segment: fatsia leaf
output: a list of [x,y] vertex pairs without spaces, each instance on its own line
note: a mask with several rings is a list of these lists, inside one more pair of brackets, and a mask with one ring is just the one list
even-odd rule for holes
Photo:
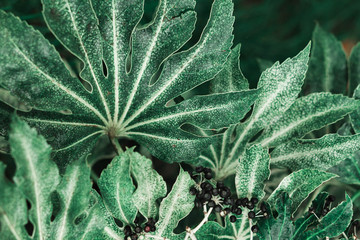
[[235,181],[237,196],[240,198],[246,198],[250,199],[254,197],[261,199],[265,196],[264,187],[264,181],[268,179],[270,175],[270,167],[269,169],[270,162],[270,158],[267,149],[263,149],[260,145],[255,145],[247,149],[243,157],[239,161],[236,172]]
[[281,167],[286,167],[294,171],[299,169],[308,168],[321,169],[325,170],[339,163],[348,157],[351,157],[354,152],[360,149],[360,134],[349,136],[341,136],[337,134],[329,134],[319,139],[311,140],[303,140],[299,142],[294,140],[279,146],[271,152],[271,164]]
[[132,197],[133,203],[143,216],[147,218],[151,217],[156,218],[158,213],[158,209],[156,201],[166,195],[167,191],[166,183],[160,175],[152,168],[152,164],[151,160],[139,154],[134,152],[130,152],[131,160],[131,172],[133,176],[137,183],[137,188]]
[[113,216],[126,224],[132,223],[135,218],[137,213],[137,209],[132,200],[132,195],[135,189],[132,179],[130,175],[130,165],[132,157],[131,151],[126,151],[113,159],[111,163],[108,166],[102,173],[98,181],[98,185],[102,195],[105,204]]
[[347,62],[345,53],[340,42],[331,34],[322,29],[319,25],[316,26],[313,33],[313,46],[309,63],[309,69],[306,77],[305,84],[310,92],[317,92],[322,91],[336,93],[345,93],[347,82]]
[[[87,90],[76,77],[71,76],[55,50],[41,34],[14,16],[1,12],[0,43],[1,47],[0,68],[0,85],[26,103],[41,111],[33,111],[27,114],[21,114],[31,125],[36,127],[44,136],[56,138],[51,143],[55,150],[56,156],[71,160],[89,152],[96,141],[99,135],[108,135],[112,138],[129,137],[148,147],[151,153],[159,158],[169,162],[186,160],[194,158],[210,143],[211,139],[195,136],[182,130],[180,126],[186,122],[202,128],[221,128],[240,121],[256,98],[256,91],[236,92],[197,97],[185,101],[175,106],[167,107],[167,102],[214,77],[222,68],[229,54],[232,43],[233,5],[232,0],[218,0],[214,1],[209,20],[198,43],[190,49],[175,54],[191,37],[195,22],[194,0],[160,0],[154,20],[145,26],[138,25],[143,13],[143,0],[128,1],[124,0],[103,1],[97,0],[88,1],[76,0],[57,1],[43,0],[43,15],[50,29],[62,44],[79,59],[83,62],[83,68],[79,76],[91,86]],[[71,114],[57,113],[65,110]],[[151,81],[155,75],[160,77]]]
[[267,219],[261,219],[258,223],[260,232],[258,234],[260,240],[268,240],[275,239],[282,240],[289,239],[293,234],[295,230],[291,220],[291,208],[292,202],[289,196],[286,192],[281,192],[276,200],[275,205],[278,215],[276,219],[272,216]]
[[60,184],[57,186],[56,191],[58,193],[60,205],[60,209],[56,215],[54,221],[51,222],[51,231],[52,233],[50,239],[64,239],[75,232],[79,231],[74,223],[77,217],[83,213],[88,208],[90,199],[89,197],[92,187],[90,180],[90,168],[86,165],[86,161],[84,159],[80,159],[68,166],[64,175],[61,180]]
[[14,181],[31,205],[31,208],[29,212],[29,219],[34,225],[34,239],[47,239],[50,233],[48,228],[50,221],[52,205],[50,199],[50,195],[56,188],[60,180],[60,176],[55,162],[49,161],[51,149],[43,137],[38,135],[35,129],[31,129],[28,125],[17,117],[13,117],[9,141],[11,146],[11,153],[15,160],[17,168]]
[[239,44],[234,48],[232,49],[227,61],[224,66],[223,70],[220,71],[210,83],[211,92],[218,93],[222,93],[226,92],[246,90],[250,88],[247,80],[243,74],[240,68],[240,53],[241,45]]
[[13,108],[21,111],[25,111],[26,112],[31,110],[31,108],[32,107],[28,106],[22,102],[16,97],[11,95],[12,94],[8,91],[0,88],[0,101],[1,101],[7,104]]
[[[0,195],[0,239],[11,239],[20,240],[31,239],[23,226],[27,224],[28,218],[26,202],[24,197],[15,184],[11,183],[5,176],[5,165],[0,161],[0,184],[1,188]],[[13,199],[17,199],[14,203]]]
[[352,202],[350,197],[346,194],[345,200],[335,208],[334,208],[325,216],[320,220],[320,224],[313,230],[307,232],[303,235],[303,239],[310,239],[308,240],[317,239],[322,239],[326,237],[333,238],[331,237],[336,237],[346,230],[350,223],[353,215],[353,207]]
[[287,193],[291,199],[292,203],[291,208],[291,213],[295,212],[299,206],[309,195],[312,192],[318,187],[325,182],[337,176],[336,174],[328,173],[323,171],[308,169],[304,169],[294,172],[287,176],[281,181],[279,185],[272,193],[269,197],[267,201],[270,204],[275,204],[276,201],[284,191]]
[[[355,132],[356,133],[360,133],[360,109],[357,109],[357,110],[352,113],[351,113],[350,117],[351,121],[351,123]],[[356,99],[360,99],[360,85],[355,89],[354,94],[354,98]]]
[[190,187],[194,185],[195,183],[191,178],[189,174],[180,168],[180,172],[170,192],[167,197],[163,199],[160,205],[159,214],[159,219],[156,225],[156,232],[153,234],[159,237],[173,238],[171,237],[176,235],[172,232],[177,227],[179,221],[188,215],[194,206],[194,202],[195,196],[189,194]]
[[310,132],[321,128],[327,125],[335,122],[342,118],[347,114],[359,108],[360,102],[350,98],[340,95],[334,95],[330,93],[315,93],[304,97],[298,98],[290,108],[275,122],[266,128],[264,133],[258,141],[263,146],[274,147],[292,139],[298,139]]
[[348,73],[349,73],[348,79],[349,77],[349,88],[348,92],[350,96],[351,94],[352,96],[353,92],[360,83],[360,63],[359,65],[360,59],[360,43],[357,43],[357,45],[353,47],[349,59],[348,67],[349,69]]
[[339,178],[338,180],[344,183],[349,184],[353,184],[360,185],[360,152],[358,151],[356,152],[355,152],[353,156],[347,158],[343,161],[328,170],[328,171],[336,174],[340,177]]
[[247,143],[258,131],[274,122],[293,104],[301,89],[307,68],[307,63],[309,58],[310,44],[294,58],[285,60],[281,65],[278,61],[270,68],[264,71],[260,77],[258,87],[261,91],[259,96],[256,101],[251,117],[245,122],[231,127],[206,150],[200,156],[199,161],[211,166],[214,170],[216,174],[216,178],[220,179],[235,173],[236,166],[244,151]]
[[245,209],[244,210],[243,214],[239,217],[235,223],[230,222],[229,215],[225,218],[225,226],[221,226],[218,222],[210,221],[205,224],[195,233],[195,237],[198,239],[214,240],[227,239],[239,239],[244,240],[251,239],[251,229],[250,222],[247,216],[249,210]]

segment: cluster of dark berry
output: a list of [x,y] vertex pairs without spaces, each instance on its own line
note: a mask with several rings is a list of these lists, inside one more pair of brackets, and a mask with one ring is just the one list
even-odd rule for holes
[[134,221],[135,225],[133,228],[129,225],[125,226],[124,228],[125,240],[137,240],[140,234],[151,232],[155,232],[156,229],[155,224],[156,223],[154,219],[153,218],[149,218],[147,222],[145,223],[145,227],[143,228],[140,226],[138,217]]
[[[200,182],[196,185],[190,188],[190,194],[196,195],[195,202],[195,207],[201,207],[206,206],[210,208],[213,208],[214,212],[220,214],[220,216],[224,217],[230,214],[232,215],[229,218],[230,222],[236,222],[239,215],[243,214],[243,208],[249,209],[248,216],[249,219],[254,219],[259,217],[263,217],[268,218],[269,214],[267,210],[266,205],[262,202],[259,207],[261,209],[256,213],[255,209],[259,202],[259,200],[254,197],[249,200],[248,198],[241,198],[233,197],[230,188],[226,187],[223,182],[211,180],[212,176],[210,168],[205,168],[201,166],[195,167],[196,174],[192,174],[193,179],[197,180],[198,176],[203,174],[206,180],[202,180],[200,177]],[[259,230],[257,225],[253,225],[251,229],[255,234]]]
[[[335,201],[335,196],[331,195],[329,195],[326,199],[322,210],[321,211],[321,216],[325,216],[326,214],[330,212],[331,204],[331,203]],[[309,212],[311,213],[314,213],[315,209],[314,205],[313,205],[309,208]]]

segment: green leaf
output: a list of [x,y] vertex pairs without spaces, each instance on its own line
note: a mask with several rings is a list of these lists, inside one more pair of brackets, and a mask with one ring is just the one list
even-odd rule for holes
[[327,169],[339,163],[348,157],[351,157],[354,152],[360,149],[360,134],[349,136],[341,136],[337,134],[329,134],[319,139],[311,140],[303,140],[299,142],[295,140],[279,146],[271,152],[271,164],[281,167],[286,167],[294,171],[300,169],[306,168],[321,169]]
[[251,239],[251,228],[249,224],[249,220],[247,216],[249,210],[245,209],[240,218],[239,217],[235,223],[230,222],[229,215],[224,219],[225,226],[221,226],[218,222],[210,221],[203,225],[195,234],[197,239],[215,240],[226,239],[239,239],[244,240]]
[[276,121],[266,128],[264,133],[258,141],[263,146],[275,147],[292,139],[299,139],[308,133],[321,128],[337,121],[344,117],[344,116],[360,107],[360,102],[354,100],[354,99],[339,95],[334,95],[330,93],[315,93],[304,97],[298,98],[290,108]]
[[360,64],[359,66],[360,58],[360,43],[357,44],[357,45],[353,47],[349,58],[348,69],[349,67],[349,83],[350,81],[349,88],[350,88],[348,91],[349,95],[352,95],[357,86],[360,84]]
[[10,139],[9,140],[11,147],[11,153],[15,160],[17,168],[14,181],[18,188],[30,203],[32,208],[29,211],[29,219],[34,225],[34,239],[46,239],[50,233],[48,228],[50,221],[52,205],[50,199],[50,195],[56,188],[60,180],[58,169],[55,163],[51,161],[49,161],[51,149],[43,137],[38,135],[35,129],[31,129],[25,122],[21,121],[18,117],[14,116],[11,125]]
[[175,235],[173,232],[180,220],[187,216],[194,207],[194,202],[195,196],[189,194],[190,187],[194,185],[195,183],[191,178],[188,173],[184,171],[180,167],[180,172],[170,192],[167,197],[163,199],[160,205],[159,215],[159,219],[156,225],[156,232],[153,234],[159,237],[164,237],[171,238]]
[[347,60],[341,44],[335,37],[335,36],[325,31],[318,25],[316,25],[313,35],[313,46],[309,63],[309,69],[306,77],[305,84],[309,91],[310,92],[317,92],[322,91],[336,93],[345,93],[347,82]]
[[278,213],[276,220],[272,215],[267,219],[261,219],[258,223],[259,227],[259,231],[258,235],[260,240],[268,240],[275,239],[282,240],[289,239],[293,234],[295,230],[291,220],[291,208],[292,202],[290,196],[285,192],[279,192],[278,196],[275,203],[275,207]]
[[20,240],[31,239],[23,226],[27,224],[28,216],[26,202],[24,197],[15,184],[11,183],[5,176],[5,165],[0,161],[0,184],[1,188],[0,195],[0,226],[1,224],[0,233],[0,239],[11,239]]
[[235,181],[237,196],[240,198],[246,198],[250,199],[254,197],[261,199],[265,196],[264,187],[264,181],[268,179],[270,175],[270,167],[269,169],[270,162],[270,158],[267,149],[263,149],[260,145],[255,145],[247,149],[242,159],[239,161],[236,172]]
[[214,169],[216,175],[216,179],[221,179],[227,176],[234,174],[238,160],[242,156],[247,144],[254,135],[263,128],[274,122],[293,104],[301,89],[307,68],[308,57],[310,49],[310,44],[294,58],[285,60],[282,64],[278,62],[261,74],[258,86],[261,91],[259,96],[256,101],[251,117],[244,123],[240,123],[236,126],[232,126],[224,133],[223,137],[219,137],[208,149],[203,152],[199,158],[199,162],[205,162]]
[[[360,109],[358,109],[355,111],[350,115],[351,123],[355,132],[356,133],[360,133]],[[354,98],[356,99],[360,99],[360,85],[355,89],[354,94]]]
[[308,169],[304,169],[294,172],[287,176],[281,181],[279,185],[272,193],[269,197],[267,201],[270,204],[275,204],[276,200],[281,196],[282,192],[287,192],[292,202],[291,209],[291,213],[295,212],[299,206],[309,195],[312,192],[318,187],[325,182],[337,176],[336,174],[328,173],[323,171]]
[[304,237],[309,240],[314,239],[322,239],[326,237],[333,238],[331,237],[336,237],[346,230],[350,223],[353,215],[353,208],[351,199],[346,193],[346,199],[340,204],[335,208],[334,208],[325,216],[321,219],[320,223],[317,228],[306,233]]
[[16,97],[11,95],[9,91],[5,90],[0,88],[0,101],[1,101],[7,104],[13,108],[18,110],[27,112],[31,110],[31,108],[32,107],[28,106],[22,102]]
[[[242,118],[257,96],[256,91],[235,92],[196,97],[167,108],[167,103],[176,97],[211,79],[221,70],[228,57],[232,43],[233,5],[232,0],[218,0],[214,1],[209,20],[198,43],[186,51],[177,52],[191,37],[195,22],[194,0],[161,0],[153,21],[143,27],[138,24],[143,14],[143,0],[84,1],[80,0],[43,0],[43,14],[49,28],[61,43],[84,64],[79,77],[90,86],[87,90],[78,79],[70,74],[55,49],[39,32],[10,14],[0,13],[1,24],[0,29],[0,85],[26,103],[37,109],[20,115],[28,122],[48,138],[57,139],[51,142],[58,162],[62,161],[62,166],[74,159],[90,151],[100,135],[107,135],[111,138],[129,137],[147,147],[153,155],[168,162],[189,160],[197,157],[210,143],[211,139],[193,135],[182,130],[180,126],[186,123],[209,129],[224,127],[237,122]],[[103,62],[107,70],[103,71]]]
[[339,178],[338,180],[344,183],[349,184],[353,184],[360,185],[360,152],[358,151],[354,153],[354,155],[346,159],[328,170],[328,171],[336,174],[340,177]]
[[240,52],[241,46],[239,43],[236,47],[231,50],[231,53],[226,62],[222,71],[220,71],[210,83],[211,92],[216,93],[220,93],[236,91],[240,91],[249,89],[249,85],[247,80],[243,74],[240,68]]
[[65,173],[56,189],[59,197],[59,201],[61,206],[60,210],[55,217],[54,221],[51,222],[51,239],[63,239],[77,231],[79,231],[74,223],[77,217],[83,213],[88,207],[90,201],[89,197],[92,187],[90,180],[90,168],[86,165],[86,161],[84,159],[80,159],[68,166]]
[[157,200],[165,196],[167,192],[166,182],[163,179],[152,167],[152,164],[151,160],[139,154],[134,152],[130,152],[129,154],[131,158],[131,172],[133,176],[137,183],[137,188],[132,197],[133,203],[143,216],[147,218],[151,217],[156,218],[158,214]]
[[105,204],[114,218],[118,219],[124,223],[129,224],[133,222],[135,218],[137,213],[137,209],[132,200],[132,196],[135,189],[133,182],[130,175],[130,165],[132,157],[132,154],[130,150],[125,152],[114,158],[108,166],[102,173],[98,181],[98,185],[102,195]]

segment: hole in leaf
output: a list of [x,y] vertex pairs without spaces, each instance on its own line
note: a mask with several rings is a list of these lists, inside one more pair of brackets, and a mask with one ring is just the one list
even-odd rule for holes
[[156,83],[160,76],[162,71],[163,71],[164,65],[165,64],[161,64],[156,72],[155,72],[150,81],[149,84],[151,86]]
[[87,218],[87,213],[85,212],[79,215],[79,216],[75,218],[74,223],[76,225],[80,224],[83,220]]
[[104,60],[102,60],[102,65],[103,73],[105,77],[108,77],[108,69],[106,64]]
[[132,47],[131,49],[132,43],[131,45],[132,40],[130,38],[130,50],[126,58],[126,64],[125,68],[126,68],[125,70],[127,74],[131,71],[132,65]]
[[26,202],[27,208],[29,211],[31,209],[31,205],[30,200],[29,202],[26,198]]
[[159,4],[159,0],[145,0],[144,5],[144,13],[142,18],[140,22],[140,25],[144,25],[148,24],[154,19],[156,10],[158,8]]
[[264,131],[264,129],[262,130],[255,135],[250,139],[250,143],[255,141],[261,136]]
[[24,225],[25,228],[29,236],[33,236],[34,230],[34,225],[29,221],[28,220],[27,224]]
[[119,219],[113,218],[115,222],[118,227],[122,228],[124,225]]
[[51,222],[53,222],[61,209],[61,200],[59,195],[58,192],[52,192],[50,197],[53,207],[51,218]]

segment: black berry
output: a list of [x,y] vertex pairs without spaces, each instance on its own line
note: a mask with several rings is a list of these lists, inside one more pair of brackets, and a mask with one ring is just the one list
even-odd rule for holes
[[138,238],[137,234],[133,234],[132,236],[131,234],[131,240],[137,240]]
[[244,198],[240,201],[242,202],[242,206],[245,207],[248,205],[246,204],[250,201],[246,198]]
[[190,194],[192,195],[196,195],[197,193],[197,191],[195,187],[191,187],[190,190]]
[[234,214],[241,215],[242,213],[242,212],[241,208],[237,208],[236,211],[236,213]]
[[255,197],[251,198],[250,202],[251,201],[255,206],[258,202],[258,198]]
[[209,201],[211,198],[211,194],[209,193],[205,193],[203,197],[204,200]]
[[235,203],[237,207],[238,206],[241,206],[242,204],[242,203],[241,199],[236,199]]
[[252,202],[248,202],[247,204],[247,208],[250,209],[254,209],[254,204]]
[[124,232],[125,236],[130,236],[132,232],[131,227],[128,225],[124,227]]
[[212,189],[212,195],[215,196],[219,195],[219,190],[217,188],[213,188],[215,189]]
[[220,181],[218,182],[217,183],[217,188],[220,189],[224,187],[225,187],[224,183]]
[[233,215],[231,216],[230,217],[230,222],[236,222],[237,218]]
[[209,168],[204,168],[203,171],[206,175],[206,173],[211,173],[211,169]]
[[222,209],[221,206],[217,205],[214,207],[214,211],[219,213],[219,211],[220,213]]
[[231,212],[230,208],[225,208],[224,211],[227,215],[228,214]]
[[225,198],[224,200],[224,204],[227,205],[233,205],[233,199],[229,198]]
[[255,225],[251,227],[251,231],[254,233],[256,233],[260,230],[259,229],[257,225]]
[[205,174],[205,178],[209,180],[212,178],[212,173],[210,172],[206,173]]
[[322,216],[324,216],[329,212],[329,208],[324,208],[322,211]]
[[216,205],[214,201],[209,201],[208,206],[209,207],[215,207],[215,205]]
[[155,226],[151,226],[150,230],[152,231],[150,232],[155,232],[156,231],[156,227]]
[[205,168],[201,166],[197,166],[195,169],[195,170],[197,173],[201,173],[204,169]]
[[135,227],[135,232],[138,233],[142,232],[142,228],[140,226],[136,226],[138,227]]
[[231,194],[229,191],[225,190],[221,190],[220,195],[221,197],[226,198],[230,196]]
[[255,212],[254,211],[250,211],[248,214],[248,216],[250,219],[254,219],[255,217]]

